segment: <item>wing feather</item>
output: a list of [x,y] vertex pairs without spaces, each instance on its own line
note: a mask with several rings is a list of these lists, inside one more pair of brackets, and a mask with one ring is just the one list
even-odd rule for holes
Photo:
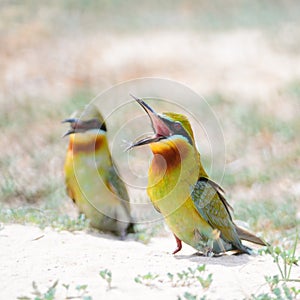
[[116,171],[114,166],[112,166],[109,170],[108,175],[108,179],[106,183],[107,186],[113,194],[114,193],[119,199],[121,204],[124,208],[128,214],[129,217],[130,215],[130,202],[128,193],[124,183],[118,175]]
[[204,177],[200,177],[195,186],[191,194],[191,197],[198,211],[201,215],[214,229],[216,228],[221,231],[225,228],[229,228],[233,227],[232,218],[229,210],[231,207],[226,200],[224,196],[224,191],[214,182],[209,179]]

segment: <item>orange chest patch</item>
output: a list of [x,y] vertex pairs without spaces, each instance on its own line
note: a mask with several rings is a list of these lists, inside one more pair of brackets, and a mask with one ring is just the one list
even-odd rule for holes
[[73,152],[73,156],[74,155],[78,153],[91,153],[95,152],[99,149],[100,149],[102,145],[104,142],[104,137],[100,136],[98,136],[94,139],[86,140],[87,141],[82,141],[78,139],[77,140],[75,136],[73,139],[70,139],[69,147],[69,151]]
[[152,162],[152,171],[155,173],[167,172],[171,172],[176,169],[180,168],[182,162],[188,154],[188,149],[186,145],[185,145],[183,141],[175,141],[177,142],[169,141],[151,144],[151,148],[154,155]]

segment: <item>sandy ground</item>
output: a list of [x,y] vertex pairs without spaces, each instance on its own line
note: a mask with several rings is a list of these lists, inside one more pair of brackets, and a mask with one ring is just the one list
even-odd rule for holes
[[[75,286],[87,283],[89,295],[96,299],[155,299],[175,299],[187,291],[193,294],[207,295],[207,299],[245,299],[253,293],[257,294],[268,290],[263,275],[274,275],[278,273],[276,267],[269,256],[250,256],[246,255],[234,256],[225,256],[217,258],[207,258],[196,255],[193,249],[185,245],[180,254],[174,256],[170,253],[176,245],[171,235],[155,238],[147,245],[129,239],[122,241],[108,235],[82,232],[75,233],[65,232],[57,232],[51,229],[41,230],[35,226],[5,225],[0,234],[0,266],[0,276],[1,280],[0,299],[15,299],[19,296],[32,296],[32,281],[36,282],[40,290],[44,293],[58,278],[59,282],[56,293],[58,299],[65,299],[66,294],[62,284],[70,284],[69,296],[76,295]],[[207,271],[202,276],[206,277],[209,273],[213,274],[213,280],[209,289],[205,292],[198,283],[188,287],[173,287],[166,274],[169,272],[175,274],[184,270],[189,267],[194,268],[200,264],[206,264]],[[154,280],[152,287],[136,283],[134,279],[137,275],[144,275],[149,272],[159,275],[158,279]],[[108,268],[112,273],[112,288],[107,291],[107,284],[99,275],[99,271]],[[299,277],[300,273],[299,268],[295,268],[293,276]]]

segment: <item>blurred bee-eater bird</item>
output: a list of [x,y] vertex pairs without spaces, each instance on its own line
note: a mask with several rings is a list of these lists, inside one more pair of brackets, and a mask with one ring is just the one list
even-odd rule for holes
[[174,254],[182,249],[182,241],[209,256],[231,250],[238,252],[251,254],[253,250],[242,244],[241,240],[246,240],[264,246],[265,242],[251,233],[237,226],[232,219],[230,211],[231,208],[225,198],[223,189],[218,184],[211,180],[204,169],[200,159],[200,155],[196,147],[191,126],[186,116],[175,113],[157,113],[144,101],[133,96],[149,116],[154,131],[154,135],[135,142],[128,148],[149,144],[154,156],[151,163],[148,175],[148,183],[147,192],[154,206],[163,216],[168,226],[174,234],[177,244]]
[[131,222],[129,198],[126,187],[118,175],[109,150],[106,125],[101,114],[94,105],[90,105],[85,108],[80,118],[69,118],[63,121],[69,123],[71,128],[66,132],[64,136],[69,136],[69,145],[64,166],[66,187],[69,196],[79,208],[79,212],[85,214],[90,221],[91,226],[103,231],[113,232],[124,238]]

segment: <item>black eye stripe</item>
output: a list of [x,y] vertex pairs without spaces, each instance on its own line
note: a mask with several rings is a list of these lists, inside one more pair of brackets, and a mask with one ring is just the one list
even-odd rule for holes
[[71,125],[73,129],[74,129],[78,132],[83,132],[92,129],[100,129],[104,131],[108,131],[107,130],[105,122],[101,123],[98,119],[91,119],[93,120],[83,121],[79,121]]
[[169,128],[174,131],[174,134],[179,135],[181,135],[185,137],[192,146],[193,144],[193,142],[190,136],[186,130],[184,128],[180,122],[176,121],[171,121],[165,118],[163,118],[164,123],[166,123]]
[[106,132],[107,130],[105,122],[103,122],[100,128],[102,128],[100,129]]

